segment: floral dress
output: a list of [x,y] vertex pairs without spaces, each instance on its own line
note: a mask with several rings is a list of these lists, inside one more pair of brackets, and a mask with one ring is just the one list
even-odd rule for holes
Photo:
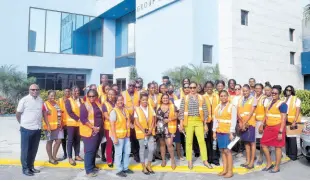
[[158,108],[156,115],[157,119],[156,128],[156,133],[157,137],[162,138],[169,138],[174,137],[174,134],[169,133],[168,128],[168,124],[164,122],[164,120],[169,118],[169,109],[165,112],[160,108]]

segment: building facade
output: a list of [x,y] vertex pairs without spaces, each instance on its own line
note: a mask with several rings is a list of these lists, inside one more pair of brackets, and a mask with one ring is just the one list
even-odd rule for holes
[[0,14],[3,18],[2,23],[5,27],[0,30],[1,47],[0,60],[1,64],[10,64],[15,65],[30,76],[36,77],[41,89],[61,89],[68,86],[77,85],[81,87],[94,83],[99,84],[101,74],[107,74],[111,82],[117,83],[124,90],[128,79],[130,66],[136,66],[139,74],[147,82],[160,80],[163,72],[174,67],[187,64],[206,65],[212,66],[219,64],[221,73],[227,77],[236,79],[241,84],[246,83],[250,77],[255,77],[258,82],[269,81],[273,84],[285,85],[290,84],[300,89],[304,88],[304,79],[301,73],[302,31],[302,3],[290,0],[259,1],[251,0],[109,0],[18,0],[14,1],[4,0],[0,2]]

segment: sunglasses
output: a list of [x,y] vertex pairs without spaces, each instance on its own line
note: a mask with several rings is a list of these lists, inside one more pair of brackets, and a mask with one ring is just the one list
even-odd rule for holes
[[39,91],[41,89],[29,89],[32,91]]
[[190,87],[190,89],[196,89],[198,87]]
[[87,96],[90,98],[95,98],[97,96]]

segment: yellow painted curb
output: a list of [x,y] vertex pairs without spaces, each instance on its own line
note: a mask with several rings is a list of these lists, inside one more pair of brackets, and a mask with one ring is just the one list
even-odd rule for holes
[[[177,166],[175,170],[171,170],[173,169],[171,167],[167,165],[166,167],[156,166],[152,166],[153,171],[164,172],[172,172],[201,173],[207,173],[216,174],[222,171],[222,167],[221,166],[217,166],[212,169],[208,169],[207,167],[203,166],[194,166],[192,170],[189,170],[187,166]],[[46,167],[59,168],[63,168],[84,169],[84,163],[82,162],[77,162],[76,166],[71,165],[66,161],[59,162],[57,165],[50,164],[48,161],[35,161],[34,165],[37,167]],[[253,172],[262,170],[266,165],[264,164],[260,166],[255,166],[255,168],[251,170],[241,167],[235,167],[233,170],[234,173],[242,175]],[[8,159],[0,159],[0,165],[8,165],[21,166],[20,160]],[[142,167],[140,163],[135,165],[130,165],[129,168],[135,171],[142,171]],[[97,164],[97,165],[100,169],[109,170],[114,170],[114,168],[110,168],[107,164]],[[282,159],[282,163],[284,163],[290,160],[288,157]]]

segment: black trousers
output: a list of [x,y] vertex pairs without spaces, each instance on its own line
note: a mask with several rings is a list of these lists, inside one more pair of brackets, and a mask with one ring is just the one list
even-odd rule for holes
[[183,150],[183,151],[184,154],[182,155],[186,156],[186,146],[185,141],[186,139],[183,133],[180,133],[181,143]]
[[[296,137],[286,137],[286,155],[292,160],[296,160],[297,158],[298,151],[297,146],[297,142]],[[288,122],[285,124],[290,125],[292,124]]]
[[136,137],[135,129],[130,129],[130,135],[131,147],[131,151],[134,157],[135,158],[139,158],[139,147],[140,149],[139,143]]
[[34,163],[36,155],[38,150],[41,134],[41,130],[29,130],[22,127],[20,127],[21,137],[21,162],[23,171],[34,168]]
[[65,158],[66,156],[67,158],[67,145],[66,147],[67,143],[67,137],[68,135],[66,127],[63,128],[64,134],[64,139],[62,139],[62,146]]
[[208,126],[208,134],[206,140],[205,138],[207,149],[208,162],[211,163],[217,163],[215,164],[219,163],[220,153],[220,152],[218,147],[218,145],[216,150],[213,150],[213,141],[214,141],[213,137],[213,133],[212,128],[213,128],[213,124],[212,122],[207,124]]

